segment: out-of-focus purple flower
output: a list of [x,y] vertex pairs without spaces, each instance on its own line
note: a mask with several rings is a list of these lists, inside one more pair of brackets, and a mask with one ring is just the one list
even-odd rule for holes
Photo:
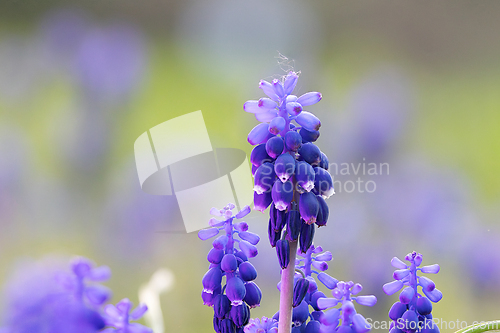
[[[90,285],[80,285],[76,282],[80,279],[75,273],[71,274],[60,264],[56,261],[48,259],[37,263],[26,263],[15,271],[6,286],[6,299],[5,324],[8,332],[28,333],[46,331],[57,333],[69,332],[82,333],[91,333],[96,332],[105,326],[104,320],[98,311],[93,298],[95,289]],[[90,277],[94,275],[102,277],[107,276],[99,269],[91,268],[83,272],[77,269],[79,275]]]
[[247,333],[277,333],[278,331],[278,321],[272,318],[262,317],[261,319],[259,318],[250,319],[249,324],[244,328],[244,332]]
[[[399,296],[399,301],[392,306],[389,312],[389,316],[393,323],[391,332],[395,333],[401,330],[408,333],[421,332],[428,332],[431,328],[435,333],[439,333],[438,327],[431,322],[431,327],[421,326],[426,322],[431,320],[432,302],[436,303],[440,301],[442,297],[442,293],[436,288],[434,282],[426,277],[417,275],[418,271],[435,274],[439,272],[439,265],[436,264],[428,266],[419,267],[422,262],[422,255],[414,251],[408,254],[404,259],[411,264],[408,265],[395,256],[391,261],[392,266],[398,269],[393,274],[395,281],[385,284],[383,287],[385,293],[391,295],[397,292],[406,286],[401,292]],[[418,286],[420,286],[424,295],[418,294]]]
[[109,333],[113,332],[120,333],[152,333],[153,331],[149,328],[137,323],[130,323],[131,320],[137,320],[141,318],[147,310],[147,306],[145,304],[141,304],[132,310],[133,304],[126,297],[115,305],[111,304],[106,305],[104,309],[105,314],[106,324],[113,327],[107,328],[101,332]]

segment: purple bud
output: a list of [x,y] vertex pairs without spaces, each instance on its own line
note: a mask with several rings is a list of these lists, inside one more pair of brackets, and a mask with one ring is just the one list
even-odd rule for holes
[[322,261],[313,261],[312,264],[313,267],[322,272],[328,270],[328,264],[326,262]]
[[295,177],[298,185],[300,185],[304,190],[308,192],[312,190],[314,188],[314,184],[315,174],[313,167],[309,164],[305,162],[301,161],[300,161],[296,163],[295,173]]
[[230,319],[222,319],[221,321],[220,319],[219,327],[220,331],[217,332],[224,333],[236,333],[236,329],[234,324],[232,320]]
[[227,254],[225,254],[221,262],[221,269],[226,272],[235,272],[238,267],[237,261],[235,256],[233,254],[229,253]]
[[221,235],[212,242],[213,247],[216,249],[223,250],[226,245],[228,241],[228,237],[225,235]]
[[319,204],[315,194],[311,192],[305,192],[300,195],[299,204],[299,208],[300,214],[302,218],[307,224],[311,224],[315,222],[319,211]]
[[318,280],[326,287],[331,290],[337,287],[338,280],[332,277],[326,273],[322,272],[317,275]]
[[310,320],[305,328],[304,333],[320,333],[321,331],[321,326],[319,321],[315,320]]
[[299,148],[298,152],[305,162],[306,162],[312,165],[316,165],[320,162],[321,158],[321,153],[318,147],[312,143],[305,143]]
[[435,303],[439,302],[442,298],[443,296],[441,291],[436,288],[431,291],[427,291],[426,289],[423,289],[424,294],[429,298],[429,300]]
[[111,296],[111,292],[107,287],[97,284],[93,285],[91,285],[86,287],[85,291],[85,295],[88,300],[91,304],[99,306],[100,305],[101,305],[108,300]]
[[71,268],[72,270],[75,275],[81,278],[85,277],[90,274],[91,271],[94,265],[93,264],[89,259],[82,257],[78,257],[74,259],[73,259],[71,263],[70,262]]
[[266,162],[259,166],[255,174],[254,183],[254,191],[259,194],[261,194],[265,192],[269,192],[272,188],[275,181],[276,175],[274,169],[274,164]]
[[405,304],[409,304],[412,300],[415,295],[415,290],[411,287],[407,287],[400,293],[399,298],[401,303]]
[[315,142],[319,137],[320,136],[320,132],[318,131],[309,131],[304,128],[301,128],[299,131],[299,135],[301,135],[303,144],[304,143],[311,142]]
[[221,286],[220,285],[222,280],[222,272],[219,267],[213,267],[206,272],[202,280],[202,284],[204,288],[203,290],[207,293],[213,293],[216,288]]
[[313,292],[311,295],[309,304],[317,311],[318,311],[322,310],[318,307],[317,302],[319,298],[326,298],[326,295],[322,292],[318,290],[318,291]]
[[298,239],[302,222],[301,223],[300,217],[300,213],[296,210],[292,210],[288,212],[286,222],[287,226],[288,236],[290,240],[294,241]]
[[246,231],[244,232],[240,232],[239,235],[240,238],[247,241],[252,244],[255,245],[260,241],[260,237],[256,234],[251,232]]
[[347,301],[347,300],[342,303],[341,309],[344,313],[349,315],[355,313],[355,308],[353,303],[351,302],[353,301]]
[[[319,298],[317,301],[317,305],[320,310],[322,310],[335,306],[339,303],[339,301],[338,299],[330,298]],[[334,310],[338,310],[340,309],[336,309]]]
[[322,152],[319,154],[321,155],[321,159],[318,165],[320,167],[326,170],[330,169],[329,168],[329,161],[327,155]]
[[418,278],[419,280],[419,284],[422,286],[423,290],[429,291],[430,292],[434,290],[435,288],[435,283],[430,279],[426,277],[422,276]]
[[260,100],[258,101],[254,100],[250,100],[246,102],[245,102],[243,106],[245,112],[251,113],[258,114],[267,112],[272,109],[276,107],[276,103],[272,101],[270,102],[274,103],[274,107],[264,107],[263,102],[262,104]]
[[271,110],[276,108],[277,106],[276,102],[268,98],[260,98],[258,102],[258,106],[266,110]]
[[258,253],[258,251],[256,247],[248,242],[244,240],[241,240],[239,243],[239,247],[241,251],[243,251],[248,258],[252,258],[256,256]]
[[317,103],[321,100],[322,96],[321,93],[317,92],[308,92],[298,97],[297,102],[301,104],[303,106],[307,106],[312,105]]
[[262,297],[262,293],[260,289],[256,284],[252,282],[245,283],[246,293],[244,300],[248,305],[251,309],[255,307],[260,306],[260,302]]
[[[340,313],[340,309],[334,308],[324,312],[324,314],[320,319],[321,323],[327,326],[334,326],[338,321]],[[318,300],[318,307],[325,309],[334,306],[338,303],[335,303],[335,305],[331,305],[329,301],[336,301],[336,300],[325,298]]]
[[405,269],[409,267],[402,261],[398,258],[397,257],[393,257],[391,261],[391,265],[396,268],[403,269]]
[[314,224],[310,224],[302,223],[301,228],[299,240],[300,251],[305,254],[309,248],[312,244],[314,236],[315,230],[315,226]]
[[356,298],[356,302],[359,304],[367,306],[372,306],[376,304],[377,300],[377,299],[375,296],[371,295],[368,295],[364,296],[357,296]]
[[279,262],[281,268],[284,269],[288,266],[290,258],[290,251],[289,242],[286,240],[278,240],[276,244],[276,249],[277,255]]
[[309,131],[318,131],[321,126],[321,123],[319,119],[315,115],[311,113],[306,111],[302,111],[295,119],[295,121],[305,129]]
[[254,266],[249,262],[244,262],[239,265],[239,274],[242,280],[247,281],[253,281],[257,276],[257,272]]
[[234,253],[237,258],[241,259],[241,261],[246,262],[248,261],[248,257],[245,255],[243,251],[238,251]]
[[302,138],[299,133],[298,133],[294,131],[288,131],[285,135],[284,140],[286,149],[290,151],[295,152],[299,149],[302,144]]
[[418,252],[414,258],[414,262],[417,267],[422,263],[423,258],[421,254],[419,253]]
[[394,271],[393,276],[394,279],[397,280],[401,280],[408,276],[410,274],[410,270],[408,269],[402,269]]
[[247,139],[248,141],[251,145],[255,145],[260,144],[265,142],[269,139],[269,135],[271,135],[271,133],[269,133],[269,125],[266,123],[261,123],[256,126],[252,129],[248,135]]
[[282,117],[279,116],[272,119],[269,125],[269,132],[272,134],[276,135],[278,134],[285,129],[286,124],[286,120]]
[[[255,117],[259,122],[264,123],[268,123],[273,119],[278,116],[278,114],[275,110],[271,110],[266,112],[261,113],[257,113],[256,112]],[[274,135],[270,133],[268,133],[268,137],[263,141],[265,142],[271,137]]]
[[286,95],[290,95],[293,91],[296,85],[298,79],[298,75],[295,72],[291,71],[287,74],[287,75],[284,81],[284,92]]
[[293,294],[293,304],[292,302],[293,307],[297,307],[303,300],[309,288],[309,282],[308,280],[304,278],[300,278],[295,284]]
[[297,307],[293,308],[292,317],[292,322],[296,325],[294,326],[299,326],[303,324],[308,318],[309,316],[309,312],[308,303],[304,301],[302,301]]
[[254,193],[254,210],[264,212],[271,203],[272,202],[272,198],[271,191],[270,191],[259,194],[255,192]]
[[399,281],[394,281],[384,284],[383,287],[384,292],[388,295],[392,295],[393,294],[400,290],[403,286],[403,282],[398,280]]
[[271,247],[275,247],[277,242],[281,237],[281,230],[278,232],[275,231],[273,225],[273,224],[270,220],[268,227],[268,235]]
[[[234,226],[235,230],[242,232],[244,232],[248,230],[248,224],[245,222],[238,222],[240,223],[235,223]],[[245,207],[250,207],[248,206],[247,206]]]
[[262,89],[265,94],[273,100],[278,102],[279,98],[276,94],[276,93],[272,84],[264,80],[261,80],[259,84],[259,88]]
[[220,249],[212,248],[209,252],[207,256],[207,260],[211,263],[215,264],[219,264],[221,261],[224,255],[224,250]]
[[362,288],[363,288],[361,284],[357,283],[352,287],[351,292],[351,294],[354,295],[359,294],[357,293],[361,292]]
[[207,293],[209,292],[202,291],[202,297],[203,305],[209,306],[213,306],[214,305],[214,301],[218,294],[220,294],[220,292],[216,293],[218,292]]
[[218,234],[219,232],[220,231],[216,228],[209,228],[207,229],[203,229],[198,232],[198,236],[201,240],[205,240],[210,238]]
[[275,137],[277,136],[274,137],[269,139],[266,144],[266,151],[269,156],[274,159],[278,157],[283,151],[284,147],[284,143],[282,138],[280,137]]
[[357,313],[352,318],[352,324],[353,328],[356,333],[365,333],[369,331],[370,331],[370,326],[366,320],[362,315]]
[[307,276],[306,278],[309,282],[308,293],[310,294],[318,290],[317,284],[315,280],[312,276]]
[[231,303],[227,296],[222,294],[220,294],[215,297],[213,304],[214,312],[214,316],[218,318],[219,319],[223,319],[224,317],[229,311],[231,307]]
[[272,82],[275,94],[280,98],[283,98],[285,94],[284,91],[283,85],[282,84],[278,79],[274,79],[273,82]]
[[232,306],[230,312],[230,316],[234,323],[237,327],[241,327],[247,324],[248,324],[250,317],[250,310],[248,306],[244,303],[241,304],[236,306]]
[[418,317],[414,310],[408,310],[402,315],[401,319],[398,322],[398,328],[408,333],[412,333],[418,330]]
[[437,264],[432,264],[434,265],[425,266],[420,269],[422,273],[438,274],[437,273],[439,272],[440,268],[441,267]]
[[282,211],[275,209],[275,217],[273,227],[275,232],[281,232],[285,225],[286,224],[287,214],[285,211]]
[[276,180],[273,186],[272,191],[272,199],[277,210],[283,211],[287,209],[293,199],[293,192],[294,194],[293,183],[289,180],[283,183],[279,180]]
[[286,105],[286,109],[288,113],[292,116],[298,116],[302,111],[303,110],[302,105],[296,102],[287,102]]
[[226,286],[226,294],[230,301],[231,301],[231,305],[238,305],[242,304],[243,298],[245,297],[246,291],[245,286],[243,282],[240,278],[236,276],[231,276],[233,277],[228,278]]
[[389,312],[389,318],[393,320],[396,320],[400,318],[407,309],[407,305],[400,302],[397,302],[393,304]]
[[274,164],[274,170],[277,177],[283,182],[285,182],[294,174],[296,162],[294,157],[288,153],[284,153],[277,158]]
[[417,299],[416,306],[417,311],[422,315],[427,315],[431,313],[432,311],[432,304],[430,300],[428,298],[424,297],[421,297]]
[[317,218],[315,223],[320,227],[321,226],[325,226],[328,220],[329,214],[329,208],[326,202],[322,196],[318,195],[316,197],[318,201],[319,205],[319,209]]
[[250,213],[251,211],[251,210],[250,206],[247,205],[240,210],[235,216],[236,219],[240,219],[244,217]]

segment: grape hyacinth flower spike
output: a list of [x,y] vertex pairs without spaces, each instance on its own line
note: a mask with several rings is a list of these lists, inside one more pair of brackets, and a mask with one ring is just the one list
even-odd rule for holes
[[255,146],[251,154],[251,160],[254,179],[254,209],[263,212],[271,205],[268,232],[271,246],[276,246],[282,273],[282,288],[280,296],[280,309],[282,320],[280,324],[280,332],[290,332],[292,319],[292,301],[295,259],[290,253],[295,253],[299,242],[301,252],[306,253],[312,244],[316,227],[325,226],[329,215],[328,206],[324,200],[334,194],[333,180],[328,170],[328,158],[314,143],[319,137],[320,120],[314,115],[303,109],[319,102],[323,96],[318,92],[309,92],[299,96],[293,94],[299,75],[291,70],[285,77],[268,82],[264,80],[260,81],[259,86],[267,97],[245,102],[243,108],[245,112],[253,113],[260,123],[251,130],[248,136],[248,142]]
[[[202,279],[203,288],[202,297],[204,304],[213,308],[214,312],[213,324],[215,332],[230,333],[243,332],[243,328],[249,321],[251,308],[259,306],[262,295],[260,288],[253,281],[258,276],[255,267],[247,260],[258,255],[256,245],[260,239],[258,235],[248,231],[248,225],[244,222],[235,222],[236,219],[240,219],[247,215],[251,210],[249,206],[245,206],[241,211],[233,215],[234,204],[229,204],[221,210],[212,208],[211,214],[223,220],[212,218],[209,223],[211,227],[199,231],[198,237],[204,241],[217,235],[222,231],[223,233],[212,242],[213,247],[209,252],[207,258],[210,263],[209,269]],[[222,280],[224,276],[226,284],[222,287]],[[236,242],[239,248],[234,247]],[[234,238],[235,234],[240,239]]]
[[[417,272],[435,274],[439,272],[440,266],[437,264],[426,266],[419,268],[422,262],[422,254],[414,252],[408,254],[404,259],[410,263],[409,265],[396,257],[391,260],[391,265],[398,269],[393,274],[395,281],[387,283],[382,287],[386,294],[391,295],[403,289],[399,295],[399,299],[391,308],[389,312],[389,316],[392,321],[390,333],[399,333],[403,332],[410,333],[439,333],[439,329],[432,319],[432,303],[436,303],[440,301],[443,295],[435,286],[434,282],[425,276],[418,276]],[[420,285],[423,295],[417,291]]]

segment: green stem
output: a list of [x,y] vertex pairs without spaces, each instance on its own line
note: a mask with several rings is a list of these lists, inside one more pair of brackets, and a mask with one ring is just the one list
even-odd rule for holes
[[462,329],[455,332],[456,333],[480,333],[490,331],[499,331],[500,329],[500,320],[495,320],[497,321],[492,321],[475,324]]

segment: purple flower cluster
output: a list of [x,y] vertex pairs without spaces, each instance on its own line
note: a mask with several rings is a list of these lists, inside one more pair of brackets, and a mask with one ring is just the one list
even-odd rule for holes
[[[317,333],[321,332],[362,333],[369,331],[368,324],[362,315],[356,313],[353,303],[355,301],[363,305],[373,306],[377,301],[375,296],[351,296],[360,292],[362,288],[360,284],[355,284],[351,281],[347,282],[339,281],[324,272],[328,269],[328,261],[332,261],[332,254],[328,251],[323,252],[322,247],[311,245],[304,255],[300,250],[295,264],[296,271],[294,285],[292,325],[292,332]],[[316,279],[331,291],[334,298],[327,298],[325,294],[319,290],[317,284]],[[342,307],[323,311],[340,303]],[[274,319],[279,320],[279,314],[275,313]],[[312,274],[317,275],[315,279]],[[280,289],[280,283],[277,288]]]
[[153,330],[136,323],[129,323],[130,319],[135,320],[140,318],[148,308],[142,304],[129,316],[126,304],[132,305],[126,298],[118,303],[116,308],[112,305],[104,305],[111,298],[111,291],[99,283],[107,280],[111,275],[110,269],[106,266],[96,267],[90,260],[80,257],[71,262],[71,271],[45,265],[31,265],[15,273],[11,283],[7,287],[7,304],[5,332],[27,333],[38,332],[65,332],[86,333],[101,332],[134,333],[149,333]]
[[[211,214],[223,218],[223,221],[213,218],[209,222],[211,228],[200,230],[198,234],[200,239],[205,240],[217,235],[221,231],[225,232],[212,242],[213,247],[209,252],[207,258],[210,263],[209,268],[202,280],[203,287],[202,296],[205,305],[213,307],[214,313],[213,325],[216,332],[229,333],[241,333],[245,325],[249,323],[250,317],[250,308],[259,306],[262,295],[260,288],[253,281],[258,276],[255,267],[247,260],[258,255],[256,245],[260,239],[258,235],[248,231],[248,225],[244,222],[233,223],[234,219],[241,219],[252,211],[249,206],[245,206],[241,211],[233,215],[234,204],[229,204],[221,210],[213,208]],[[225,285],[222,287],[222,280],[225,275]],[[235,242],[238,243],[239,249],[235,248]],[[239,239],[234,238],[236,234]]]
[[[317,92],[309,92],[299,97],[292,94],[298,79],[297,73],[289,72],[282,80],[274,79],[272,83],[262,80],[259,86],[268,97],[247,101],[244,105],[244,110],[254,114],[261,123],[252,129],[248,136],[248,142],[255,146],[251,154],[252,172],[254,176],[254,203],[255,209],[263,212],[270,205],[269,237],[272,247],[276,246],[282,267],[286,269],[288,241],[300,241],[301,249],[304,254],[312,243],[315,229],[314,225],[323,226],[327,223],[329,212],[325,199],[334,194],[332,177],[327,170],[329,165],[328,158],[314,143],[319,137],[320,120],[311,113],[302,109],[307,106],[313,105],[321,100],[321,94]],[[283,240],[278,242],[282,237],[282,230],[285,230]]]
[[[385,293],[391,295],[397,292],[406,286],[400,293],[398,302],[394,303],[389,312],[389,316],[393,321],[391,325],[391,333],[413,333],[417,332],[428,333],[439,333],[439,329],[432,320],[432,302],[439,302],[442,298],[442,293],[435,286],[434,282],[430,279],[424,276],[418,276],[416,272],[437,274],[441,267],[437,264],[417,268],[422,264],[422,254],[414,252],[408,254],[404,259],[411,263],[408,265],[396,257],[391,260],[391,265],[398,269],[393,274],[395,281],[385,284],[383,287]],[[419,285],[424,295],[419,294],[417,289]]]

